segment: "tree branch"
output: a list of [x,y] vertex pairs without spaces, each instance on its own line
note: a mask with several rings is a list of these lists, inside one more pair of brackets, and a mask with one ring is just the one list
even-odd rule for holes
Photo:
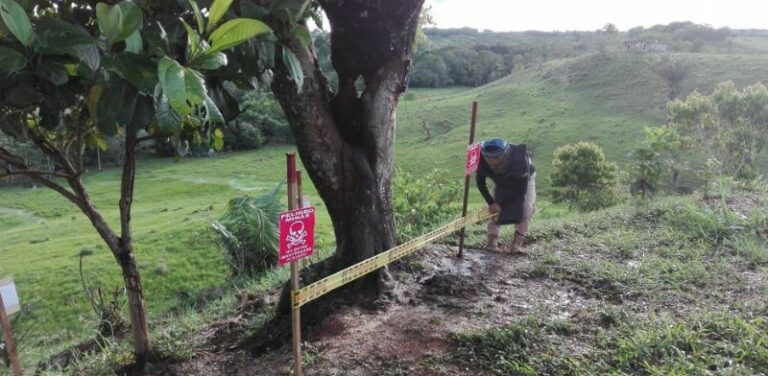
[[[12,166],[17,170],[11,170],[9,166],[5,166],[5,173],[1,174],[0,177],[15,175],[24,175],[29,176],[32,180],[41,184],[59,193],[72,202],[79,206],[81,205],[80,199],[72,192],[68,190],[63,186],[44,176],[49,174],[48,173],[31,169],[21,158],[15,156],[6,149],[1,147],[0,148],[0,160],[5,161],[8,165]],[[55,175],[65,178],[68,182],[72,177],[72,176],[61,174],[57,174]]]

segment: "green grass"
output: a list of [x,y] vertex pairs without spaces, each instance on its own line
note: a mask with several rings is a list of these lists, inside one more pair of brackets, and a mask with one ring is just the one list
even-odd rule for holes
[[[585,332],[577,332],[575,328],[583,327],[585,323],[579,322],[546,320],[533,316],[510,325],[488,331],[459,333],[453,339],[455,350],[450,361],[484,370],[487,374],[510,375],[604,375],[699,375],[718,374],[741,375],[763,374],[768,371],[768,329],[766,311],[751,318],[742,318],[727,312],[705,314],[682,320],[667,316],[630,321],[618,316],[609,308],[595,316],[609,325],[605,328],[589,329]],[[580,349],[575,351],[563,351],[568,341],[581,340]]]
[[[185,298],[215,286],[225,285],[228,275],[222,256],[212,244],[207,233],[207,227],[211,217],[218,217],[231,197],[244,194],[255,195],[267,192],[284,178],[284,153],[293,149],[286,147],[274,147],[255,153],[232,154],[220,157],[174,162],[170,160],[144,160],[139,163],[133,213],[133,230],[137,259],[142,273],[149,315],[153,320],[161,317],[170,308],[184,303]],[[34,322],[36,338],[30,340],[33,348],[51,348],[48,344],[67,343],[90,335],[89,321],[92,315],[81,287],[77,270],[79,250],[89,248],[96,252],[85,261],[86,276],[108,287],[121,285],[120,273],[113,257],[82,214],[70,203],[47,189],[11,188],[0,191],[0,275],[13,275],[23,303],[36,305],[29,320]],[[88,174],[85,182],[94,201],[113,226],[118,223],[119,170]],[[318,221],[318,247],[328,252],[334,245],[329,219],[312,185],[305,188],[314,203],[320,206]],[[160,264],[168,268],[167,274],[155,272]]]
[[[514,375],[552,374],[681,375],[725,374],[734,375],[765,374],[768,370],[768,307],[765,302],[768,273],[768,232],[765,213],[768,209],[768,195],[764,192],[742,192],[733,189],[721,200],[698,196],[658,198],[651,202],[632,202],[589,214],[574,214],[534,221],[529,248],[531,263],[512,276],[534,282],[558,284],[580,296],[599,301],[596,305],[581,306],[564,320],[560,308],[542,307],[528,318],[515,320],[507,325],[483,331],[460,332],[453,335],[453,351],[443,361],[481,369],[487,374]],[[752,212],[742,215],[741,203],[747,202]],[[483,239],[470,235],[470,244],[477,246]]]

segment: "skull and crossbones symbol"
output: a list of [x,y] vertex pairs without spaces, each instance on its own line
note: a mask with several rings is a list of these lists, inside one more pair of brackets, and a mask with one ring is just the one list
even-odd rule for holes
[[478,163],[478,157],[477,155],[473,153],[470,157],[469,164],[469,166],[473,167],[477,165]]
[[299,245],[305,245],[307,240],[308,233],[305,229],[304,223],[300,221],[297,221],[292,223],[289,227],[288,231],[288,235],[286,239],[288,243],[288,247],[295,247]]

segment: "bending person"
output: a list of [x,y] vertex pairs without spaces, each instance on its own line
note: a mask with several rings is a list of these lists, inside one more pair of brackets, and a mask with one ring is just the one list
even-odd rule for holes
[[[521,253],[528,230],[529,222],[535,211],[535,168],[531,161],[525,144],[510,144],[499,138],[482,142],[480,163],[476,175],[476,183],[479,190],[492,212],[499,213],[496,219],[489,222],[487,226],[487,240],[486,249],[493,251],[498,251],[498,241],[501,225],[515,224],[515,236],[510,248],[511,253]],[[494,181],[494,192],[491,196],[487,186],[487,177]]]

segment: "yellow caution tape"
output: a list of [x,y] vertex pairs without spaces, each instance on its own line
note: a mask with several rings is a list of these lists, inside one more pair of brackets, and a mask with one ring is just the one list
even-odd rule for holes
[[300,307],[315,299],[327,293],[404,257],[421,248],[425,245],[459,230],[469,225],[489,219],[496,215],[490,213],[486,208],[472,215],[458,219],[431,232],[376,255],[315,282],[303,288],[292,292],[292,303],[294,308]]

